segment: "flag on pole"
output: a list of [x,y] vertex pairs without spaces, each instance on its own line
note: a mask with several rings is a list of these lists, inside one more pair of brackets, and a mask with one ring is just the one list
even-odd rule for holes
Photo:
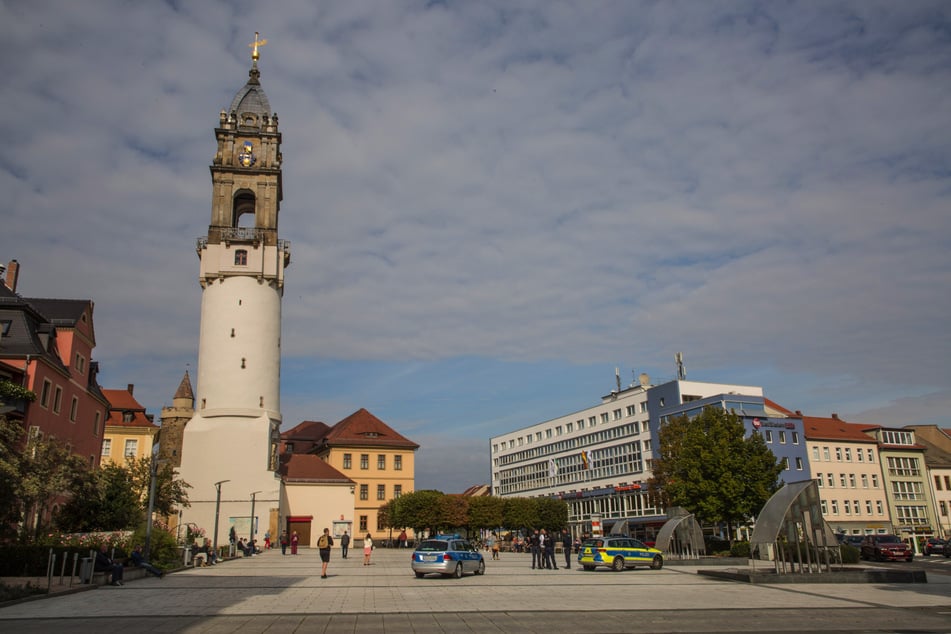
[[589,467],[588,451],[582,451],[581,453],[582,469],[587,470]]
[[549,476],[553,478],[557,475],[558,469],[555,461],[552,457],[549,460]]

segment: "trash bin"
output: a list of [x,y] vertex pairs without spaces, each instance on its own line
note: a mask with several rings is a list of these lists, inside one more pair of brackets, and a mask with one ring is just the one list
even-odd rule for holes
[[94,572],[94,560],[90,557],[81,558],[81,562],[79,575],[81,583],[88,584],[90,583]]

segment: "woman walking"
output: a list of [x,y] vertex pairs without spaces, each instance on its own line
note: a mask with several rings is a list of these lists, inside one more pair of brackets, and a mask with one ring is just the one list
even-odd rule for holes
[[290,539],[291,551],[291,555],[297,555],[297,553],[299,538],[297,531],[293,531]]
[[363,565],[370,565],[370,559],[372,551],[373,545],[372,539],[370,534],[368,533],[364,540],[363,553],[364,551],[364,560]]

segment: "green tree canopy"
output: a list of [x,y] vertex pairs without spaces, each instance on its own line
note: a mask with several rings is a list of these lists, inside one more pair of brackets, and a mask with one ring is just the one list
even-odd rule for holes
[[478,496],[469,499],[469,526],[474,529],[494,529],[503,526],[503,519],[504,499],[493,496]]
[[48,437],[36,436],[29,438],[19,462],[19,480],[16,492],[19,503],[20,514],[23,519],[21,538],[27,541],[35,539],[45,527],[45,518],[49,517],[54,506],[67,493],[71,483],[90,471],[85,459],[72,453],[64,442]]
[[650,492],[666,507],[680,506],[696,514],[699,521],[706,523],[725,523],[731,527],[748,520],[757,513],[778,488],[782,466],[757,432],[747,438],[742,420],[734,414],[715,407],[707,407],[696,417],[679,416],[666,422],[659,431],[659,458],[654,460],[652,467],[653,476],[648,484]]

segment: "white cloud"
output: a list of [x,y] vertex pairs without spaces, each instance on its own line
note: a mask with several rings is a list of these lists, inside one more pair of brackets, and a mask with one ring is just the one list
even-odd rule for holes
[[[261,56],[262,84],[281,120],[285,164],[281,235],[293,243],[285,297],[285,365],[306,376],[310,367],[335,361],[379,367],[452,367],[454,359],[485,359],[485,367],[507,372],[525,362],[579,369],[629,362],[666,370],[674,351],[684,350],[698,380],[757,368],[796,409],[837,406],[819,394],[827,382],[845,387],[836,396],[853,411],[914,411],[914,398],[947,387],[951,220],[949,216],[950,9],[942,3],[853,2],[826,6],[770,3],[464,3],[426,7],[413,2],[282,3],[280,11],[254,3],[115,3],[78,7],[58,2],[0,6],[0,45],[5,81],[1,132],[8,143],[0,157],[0,257],[20,259],[22,294],[95,299],[99,358],[107,385],[138,384],[137,393],[153,411],[171,397],[186,363],[195,363],[199,296],[193,245],[210,220],[210,164],[218,114],[247,78],[249,45],[256,29],[269,41]],[[419,419],[411,399],[395,407],[374,391],[332,382],[348,399],[286,374],[287,420],[314,418],[332,422],[361,407],[386,411],[395,428]],[[497,411],[544,418],[531,399],[516,393],[496,402]],[[429,393],[408,377],[397,382],[403,391]],[[579,409],[601,394],[573,392]],[[456,416],[452,424],[475,426],[481,421]]]

